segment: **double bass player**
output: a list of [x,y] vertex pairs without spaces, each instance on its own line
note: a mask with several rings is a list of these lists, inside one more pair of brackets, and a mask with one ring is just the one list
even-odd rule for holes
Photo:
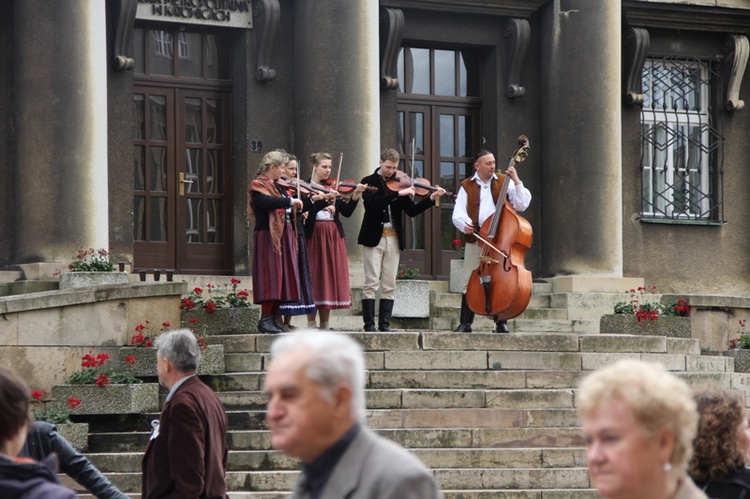
[[[454,226],[464,234],[465,242],[465,250],[460,323],[454,332],[471,332],[474,315],[467,302],[466,290],[471,272],[479,266],[481,249],[474,234],[488,218],[495,214],[498,199],[507,173],[511,180],[507,189],[507,199],[515,211],[522,212],[528,208],[532,197],[530,191],[523,185],[514,166],[509,166],[505,174],[495,174],[496,163],[494,155],[486,150],[480,150],[476,156],[474,165],[475,173],[472,177],[463,181],[455,202],[452,218]],[[507,320],[498,320],[495,324],[494,333],[509,333]]]

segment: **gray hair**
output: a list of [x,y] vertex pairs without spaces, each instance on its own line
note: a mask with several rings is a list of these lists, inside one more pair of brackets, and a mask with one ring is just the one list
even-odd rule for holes
[[259,166],[256,176],[265,173],[272,166],[283,165],[288,162],[288,156],[286,152],[281,152],[277,151],[269,151],[262,159]]
[[192,372],[197,371],[201,358],[201,353],[194,333],[188,329],[181,329],[163,333],[156,339],[155,344],[157,350],[157,354],[163,358],[169,359],[178,370],[182,372]]
[[311,354],[306,373],[307,378],[317,383],[327,398],[332,399],[334,390],[345,384],[350,386],[352,393],[351,410],[360,423],[364,423],[366,407],[364,390],[366,373],[364,356],[361,346],[355,341],[349,337],[338,333],[328,332],[298,331],[297,333],[280,337],[271,345],[271,356],[275,357],[284,353],[299,349],[306,350]]
[[616,401],[622,402],[630,407],[640,428],[648,438],[653,438],[661,429],[667,429],[674,435],[675,441],[670,463],[676,472],[684,472],[692,454],[692,443],[697,431],[698,415],[695,402],[690,389],[686,383],[669,372],[659,364],[631,359],[620,361],[588,376],[581,383],[577,401],[579,413],[583,415]]

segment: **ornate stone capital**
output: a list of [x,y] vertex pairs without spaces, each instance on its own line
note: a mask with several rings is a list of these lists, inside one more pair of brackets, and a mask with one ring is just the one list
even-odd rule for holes
[[750,52],[750,45],[745,35],[728,35],[724,40],[722,51],[727,54],[724,61],[723,80],[725,87],[724,97],[725,95],[724,108],[728,111],[741,110],[744,106],[744,101],[740,99],[739,94],[748,59]]
[[623,52],[624,66],[622,71],[624,80],[624,100],[627,105],[641,105],[643,102],[642,79],[642,73],[646,58],[650,45],[650,37],[649,33],[646,29],[629,27],[624,33],[623,48]]
[[381,89],[386,90],[394,90],[398,89],[399,85],[397,69],[397,62],[403,34],[404,26],[404,17],[403,13],[400,9],[386,8],[380,8],[380,58],[381,64],[380,79]]
[[112,25],[114,30],[113,37],[114,42],[113,47],[113,65],[115,70],[132,70],[135,61],[129,51],[130,44],[132,37],[136,15],[137,5],[137,0],[110,0],[112,20]]
[[511,99],[525,95],[526,90],[521,81],[521,74],[526,57],[530,40],[530,26],[528,20],[515,18],[511,18],[504,23],[503,30],[503,36],[508,39],[506,45],[506,95]]
[[253,17],[259,19],[254,24],[256,70],[255,71],[255,76],[258,81],[269,81],[274,79],[276,75],[276,70],[271,68],[271,52],[278,29],[280,20],[280,6],[278,0],[253,0]]

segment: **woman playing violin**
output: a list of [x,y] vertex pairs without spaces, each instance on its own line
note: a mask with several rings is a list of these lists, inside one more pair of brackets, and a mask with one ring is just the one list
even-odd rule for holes
[[[494,155],[488,151],[482,149],[477,155],[474,163],[475,173],[471,178],[463,180],[455,202],[452,218],[454,226],[463,233],[465,238],[464,276],[460,322],[455,332],[471,332],[474,314],[467,305],[466,290],[470,273],[478,267],[481,250],[474,235],[488,218],[495,214],[497,200],[506,175],[495,173],[496,163]],[[507,197],[512,207],[519,212],[527,209],[531,201],[531,193],[522,183],[514,166],[510,166],[505,173],[512,178],[507,191]],[[496,321],[495,332],[509,332],[506,320]]]
[[253,287],[254,303],[260,304],[262,314],[258,326],[259,331],[265,333],[278,333],[285,330],[279,321],[279,308],[282,302],[290,302],[298,300],[300,296],[300,287],[294,230],[291,222],[293,210],[303,208],[303,200],[291,198],[283,189],[278,189],[274,182],[282,176],[286,155],[275,150],[266,154],[261,162],[256,176],[249,187],[250,194],[248,212],[255,220],[253,239],[254,244],[253,261]]
[[[292,316],[310,314],[315,312],[315,306],[307,245],[304,233],[303,221],[313,207],[313,201],[320,203],[321,208],[328,204],[324,201],[326,195],[321,193],[302,192],[305,196],[302,211],[298,212],[295,218],[295,227],[297,246],[297,258],[301,290],[300,299],[294,302],[282,303],[280,307],[280,312],[283,317],[283,330],[292,330],[291,320]],[[287,161],[284,167],[284,175],[296,186],[298,161],[295,155],[278,150],[287,155]],[[290,190],[287,194],[294,196],[294,192]]]
[[[354,212],[361,194],[368,186],[358,184],[348,201],[344,201],[332,186],[328,188],[332,165],[331,155],[327,153],[314,153],[309,156],[314,169],[309,183],[313,186],[322,186],[329,190],[326,196],[328,203],[323,206],[318,202],[311,210],[304,223],[304,229],[308,242],[309,256],[315,306],[320,316],[320,329],[328,329],[331,309],[351,308],[351,291],[349,281],[348,254],[346,248],[343,227],[339,219],[340,214],[348,218]],[[308,314],[308,327],[316,327],[316,311]]]
[[365,282],[362,295],[364,331],[375,331],[375,296],[380,285],[379,321],[378,326],[379,331],[391,331],[390,322],[394,303],[393,299],[400,256],[400,251],[404,249],[404,238],[402,226],[403,213],[413,217],[435,205],[435,199],[446,193],[443,188],[437,188],[427,197],[416,203],[411,198],[416,194],[413,185],[394,192],[386,188],[386,182],[397,174],[400,157],[398,151],[388,148],[381,153],[380,164],[374,173],[362,179],[362,183],[376,187],[378,191],[369,191],[363,194],[365,213],[358,239],[359,244],[364,245],[364,260]]

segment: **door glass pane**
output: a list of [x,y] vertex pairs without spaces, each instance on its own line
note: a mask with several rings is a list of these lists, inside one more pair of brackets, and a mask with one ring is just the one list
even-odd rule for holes
[[185,141],[191,143],[202,143],[202,102],[200,98],[185,98]]
[[150,64],[149,73],[155,75],[174,75],[174,49],[173,36],[171,32],[164,30],[149,30],[151,44]]
[[167,149],[164,147],[158,147],[152,146],[150,149],[150,191],[166,191],[167,154]]
[[458,116],[458,146],[457,157],[472,157],[474,153],[472,146],[472,130],[470,117],[466,116]]
[[185,193],[202,193],[202,181],[201,183],[203,169],[202,160],[202,149],[196,149],[186,148],[185,180],[193,183],[185,183]]
[[136,28],[133,33],[134,47],[134,67],[133,69],[135,74],[145,74],[145,61],[144,38],[144,29]]
[[145,96],[142,94],[134,94],[134,111],[133,134],[133,138],[137,140],[141,140],[145,139],[145,107],[144,100]]
[[187,211],[186,230],[186,239],[189,244],[191,242],[196,243],[202,242],[202,224],[203,220],[202,213],[202,199],[187,199],[186,202]]
[[435,68],[435,95],[456,96],[455,71],[455,52],[446,50],[434,50]]
[[424,177],[424,161],[422,160],[415,160],[413,164],[415,178],[419,178]]
[[219,144],[223,142],[222,135],[222,101],[215,99],[206,99],[206,143],[213,144]]
[[212,243],[219,243],[223,242],[223,236],[222,229],[223,225],[222,214],[223,214],[222,207],[223,204],[221,200],[213,199],[208,201],[207,208],[207,220],[206,224],[207,232],[207,242]]
[[397,76],[399,84],[399,92],[404,92],[405,86],[405,70],[404,66],[405,62],[405,49],[401,48],[399,52],[397,63]]
[[424,136],[423,132],[424,128],[424,113],[409,113],[409,117],[410,121],[409,126],[409,143],[405,145],[404,151],[410,158],[412,145],[411,143],[412,139],[416,139],[415,146],[417,155],[424,155]]
[[178,32],[178,63],[180,76],[201,78],[203,71],[203,64],[202,57],[203,53],[201,45],[202,41],[202,33]]
[[430,53],[429,49],[425,49],[411,48],[410,51],[412,59],[412,72],[411,76],[412,84],[411,93],[420,94],[430,94]]
[[230,47],[226,37],[221,37],[211,34],[207,34],[205,46],[206,68],[206,73],[205,77],[209,79],[230,79]]
[[[425,223],[424,220],[425,214],[423,213],[413,217],[406,217],[406,222],[405,226],[406,230],[406,239],[407,243],[405,249],[424,249],[425,245],[424,228]],[[414,265],[403,261],[400,261],[408,267],[413,267]]]
[[480,53],[476,51],[466,50],[459,52],[459,79],[460,85],[459,92],[459,96],[464,97],[481,97],[481,72],[480,68],[481,62],[480,57]]
[[152,197],[150,204],[151,208],[150,221],[149,241],[166,241],[167,225],[167,221],[166,198],[160,197]]
[[440,115],[440,157],[455,157],[454,125],[454,115],[444,115]]
[[456,239],[458,232],[452,222],[452,208],[446,208],[448,207],[440,209],[441,215],[440,224],[441,228],[440,245],[440,250],[455,250],[452,241]]
[[138,190],[141,191],[145,189],[145,146],[134,146],[133,156],[134,164],[134,190]]
[[445,189],[450,192],[455,192],[456,188],[455,179],[455,164],[451,162],[442,161],[440,164],[440,180],[439,185]]
[[149,119],[150,129],[149,138],[153,140],[167,140],[167,135],[166,96],[149,95]]
[[474,164],[472,160],[472,162],[462,163],[459,168],[459,180],[458,178],[459,183],[464,180],[473,176],[475,172]]
[[206,193],[223,194],[222,183],[222,156],[221,151],[215,150],[208,150],[207,153],[208,160],[206,176]]
[[145,216],[146,216],[145,209],[145,198],[137,195],[134,199],[134,204],[133,208],[134,212],[134,240],[139,241],[146,241],[146,235],[145,231],[146,227]]

